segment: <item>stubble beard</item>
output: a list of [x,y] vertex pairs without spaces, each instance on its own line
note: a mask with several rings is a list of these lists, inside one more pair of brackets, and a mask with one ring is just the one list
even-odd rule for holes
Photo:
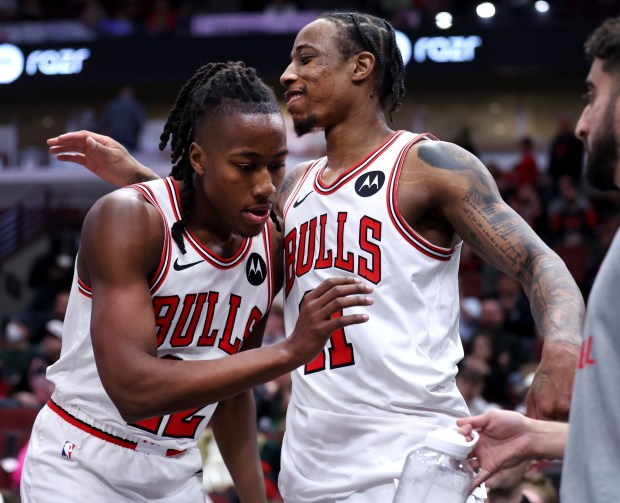
[[316,129],[317,119],[314,115],[309,115],[309,116],[297,119],[293,119],[294,130],[298,137],[302,137],[304,135],[312,132]]
[[594,188],[602,190],[618,190],[615,181],[616,170],[619,169],[618,141],[615,131],[615,115],[614,111],[616,99],[610,101],[614,104],[608,108],[606,115],[600,130],[602,131],[600,135],[592,139],[592,145],[589,152],[588,150],[585,171],[586,179]]

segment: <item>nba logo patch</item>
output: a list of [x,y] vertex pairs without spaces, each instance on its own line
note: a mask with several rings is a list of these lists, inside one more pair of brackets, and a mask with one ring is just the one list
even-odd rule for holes
[[75,448],[76,447],[74,443],[67,441],[66,441],[62,449],[61,456],[64,459],[71,460],[72,458],[72,454]]

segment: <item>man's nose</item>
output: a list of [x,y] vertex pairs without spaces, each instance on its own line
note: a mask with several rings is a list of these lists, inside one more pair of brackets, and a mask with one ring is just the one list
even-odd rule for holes
[[286,88],[288,84],[293,81],[297,78],[297,74],[296,74],[293,69],[293,65],[292,63],[287,66],[287,67],[280,77],[280,84],[284,87]]

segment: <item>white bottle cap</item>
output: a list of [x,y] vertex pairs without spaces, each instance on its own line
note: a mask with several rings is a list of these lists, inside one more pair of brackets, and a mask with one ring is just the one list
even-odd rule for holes
[[466,459],[471,451],[477,443],[479,436],[475,430],[471,432],[472,437],[472,441],[467,441],[466,437],[457,432],[455,428],[439,428],[426,434],[425,439],[425,445],[431,449],[461,460]]

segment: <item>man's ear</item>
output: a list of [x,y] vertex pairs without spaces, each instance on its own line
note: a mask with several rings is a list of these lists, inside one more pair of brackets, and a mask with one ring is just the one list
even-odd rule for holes
[[371,52],[363,51],[355,55],[354,60],[355,65],[352,76],[353,83],[361,83],[367,80],[372,76],[376,62],[375,56]]
[[195,172],[200,175],[204,175],[204,167],[206,164],[206,154],[201,146],[196,143],[197,142],[192,142],[190,146],[189,153],[189,159],[192,166]]

